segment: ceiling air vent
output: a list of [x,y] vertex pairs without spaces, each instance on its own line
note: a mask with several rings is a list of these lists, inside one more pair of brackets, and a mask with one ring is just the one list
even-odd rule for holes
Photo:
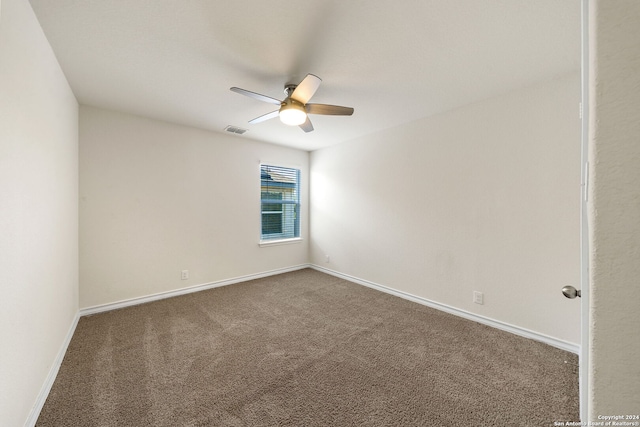
[[225,128],[225,130],[229,132],[241,135],[245,133],[248,130],[234,126],[230,125]]

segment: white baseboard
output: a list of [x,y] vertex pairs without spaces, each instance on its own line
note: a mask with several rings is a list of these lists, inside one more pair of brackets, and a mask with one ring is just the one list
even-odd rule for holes
[[65,355],[78,323],[79,319],[79,313],[76,313],[65,338],[59,350],[42,387],[39,393],[28,417],[24,425],[26,427],[34,427],[42,409],[56,378]]
[[382,285],[333,270],[312,263],[309,268],[341,278],[348,281],[368,287],[439,310],[470,320],[518,335],[527,338],[532,339],[575,354],[580,354],[580,346],[576,344],[568,342],[533,331],[490,318],[465,311],[457,308],[420,297]]
[[246,275],[233,278],[183,288],[125,300],[80,309],[79,316],[85,316],[108,311],[173,297],[237,283],[266,277],[298,270],[311,267],[311,264],[301,264],[295,266],[277,269],[264,272]]

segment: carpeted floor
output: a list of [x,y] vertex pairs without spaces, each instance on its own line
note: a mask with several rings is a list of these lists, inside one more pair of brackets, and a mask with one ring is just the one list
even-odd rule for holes
[[56,380],[38,419],[37,426],[465,426],[551,426],[556,421],[579,421],[577,355],[529,340],[308,269],[81,318]]

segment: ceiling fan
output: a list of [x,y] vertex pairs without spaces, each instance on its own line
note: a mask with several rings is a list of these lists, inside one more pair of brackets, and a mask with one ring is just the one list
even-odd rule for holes
[[265,102],[279,106],[279,109],[263,115],[249,121],[252,124],[259,123],[279,116],[281,121],[286,124],[292,126],[299,126],[304,132],[310,132],[314,130],[313,126],[307,114],[332,115],[338,115],[349,116],[353,114],[354,109],[349,107],[321,104],[307,103],[317,90],[322,80],[318,77],[312,74],[308,74],[298,85],[292,84],[285,85],[284,91],[287,96],[283,101],[267,96],[236,87],[230,87],[231,91]]

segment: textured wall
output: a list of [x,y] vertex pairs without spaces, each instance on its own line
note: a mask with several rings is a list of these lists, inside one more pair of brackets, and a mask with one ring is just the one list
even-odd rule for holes
[[78,309],[78,140],[77,135],[78,105],[27,0],[3,0],[0,21],[0,288],[2,293],[0,297],[0,426],[19,426],[24,424],[71,326]]
[[590,43],[591,53],[590,76],[590,168],[591,172],[589,225],[591,250],[590,269],[591,324],[589,409],[591,420],[598,421],[599,415],[640,414],[640,158],[640,2],[633,0],[597,1],[591,2],[590,17]]
[[[308,157],[307,152],[138,117],[82,105],[80,112],[80,307],[84,308],[286,267],[308,263]],[[260,228],[260,182],[259,165],[261,161],[278,165],[300,167],[302,175],[302,243],[259,248]],[[181,280],[180,270],[190,270],[189,280]]]
[[[312,226],[311,259],[313,263],[347,274],[576,344],[580,343],[580,304],[563,298],[559,290],[565,284],[578,284],[580,269],[580,124],[578,113],[580,82],[576,73],[353,141],[313,152],[311,158],[311,206]],[[485,293],[485,304],[480,306],[471,302],[474,289]]]

